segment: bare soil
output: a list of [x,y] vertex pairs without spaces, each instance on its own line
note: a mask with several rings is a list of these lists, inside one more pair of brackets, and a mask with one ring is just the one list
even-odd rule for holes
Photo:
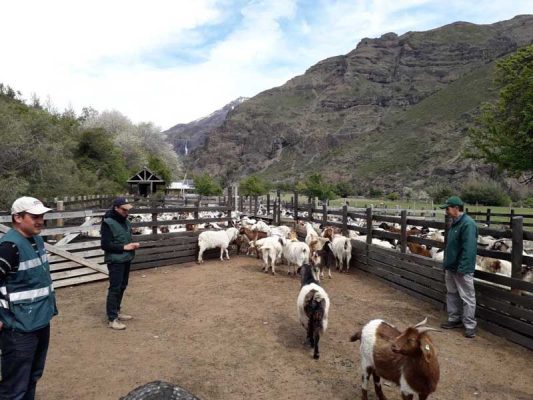
[[[37,388],[38,399],[110,399],[117,400],[138,386],[154,380],[164,380],[184,387],[202,399],[360,399],[360,374],[358,344],[349,342],[349,337],[369,319],[384,318],[401,329],[428,316],[430,325],[436,326],[445,318],[445,314],[429,305],[394,289],[361,271],[333,275],[333,279],[324,279],[323,284],[331,299],[329,330],[321,341],[321,358],[315,362],[310,348],[305,345],[305,331],[297,320],[296,300],[300,285],[299,279],[286,276],[286,267],[279,267],[277,276],[262,274],[259,262],[253,258],[235,256],[229,261],[208,261],[202,265],[192,263],[132,272],[122,311],[135,315],[125,331],[113,331],[106,326],[104,313],[107,281],[57,290],[60,315],[53,320],[51,343],[45,373]],[[482,330],[474,340],[464,338],[460,330],[431,334],[439,353],[441,377],[437,392],[429,398],[436,399],[533,399],[532,352]],[[400,399],[399,389],[385,385],[384,390],[389,399]]]

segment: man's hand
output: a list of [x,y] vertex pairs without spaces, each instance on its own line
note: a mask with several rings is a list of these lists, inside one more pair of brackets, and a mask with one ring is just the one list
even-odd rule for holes
[[0,330],[2,330],[3,326],[3,324],[0,320]]
[[133,242],[126,245],[124,245],[124,250],[127,251],[131,251],[136,249],[140,247],[140,243],[136,242]]

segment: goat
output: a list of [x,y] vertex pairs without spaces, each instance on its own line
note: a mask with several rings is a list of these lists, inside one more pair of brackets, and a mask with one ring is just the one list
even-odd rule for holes
[[319,359],[319,345],[320,335],[325,333],[327,329],[330,303],[329,297],[324,289],[318,284],[319,278],[318,276],[319,272],[316,266],[312,266],[308,264],[304,264],[299,270],[301,274],[301,288],[297,300],[297,308],[299,320],[302,325],[307,331],[307,337],[312,348],[314,348],[313,359]]
[[309,257],[314,265],[318,265],[320,269],[320,277],[324,277],[324,269],[327,268],[328,270],[328,276],[331,280],[331,266],[334,262],[335,258],[331,241],[326,238],[318,238],[312,242],[311,241],[310,252],[311,256]]
[[385,399],[380,382],[380,378],[393,382],[400,387],[402,399],[407,400],[413,400],[413,395],[418,394],[418,400],[424,400],[436,390],[440,375],[440,371],[436,351],[427,331],[438,330],[425,326],[427,319],[401,332],[393,326],[382,320],[378,319],[370,321],[359,331],[350,338],[351,342],[361,340],[360,350],[362,377],[362,400],[368,400],[368,383],[371,374],[374,381],[374,387],[377,397],[381,400]]
[[278,238],[279,242],[283,245],[283,255],[288,264],[288,275],[291,275],[291,267],[294,263],[298,268],[309,262],[310,252],[309,246],[305,243],[298,241],[287,240],[283,238]]
[[[245,227],[241,227],[238,231],[240,235],[243,235],[247,237],[250,243],[251,242],[256,241],[256,240],[265,238],[269,235],[265,232],[259,231],[250,229],[250,228]],[[256,247],[255,249],[257,258],[260,258],[259,253]],[[255,247],[250,246],[249,250],[253,249]]]
[[263,270],[266,274],[270,268],[274,276],[275,274],[275,265],[278,258],[280,258],[283,250],[283,248],[277,237],[265,237],[267,238],[260,239],[256,241],[251,242],[251,247],[255,247],[261,251],[263,256],[264,266]]
[[432,253],[428,250],[426,246],[418,243],[411,242],[407,242],[407,246],[410,252],[413,254],[421,255],[422,256],[431,258],[432,257]]
[[203,263],[203,259],[202,257],[205,250],[213,248],[220,247],[220,260],[223,261],[223,256],[224,251],[228,260],[230,259],[227,248],[228,248],[229,244],[235,240],[238,234],[237,228],[230,227],[225,230],[221,231],[206,231],[201,233],[198,237],[199,252],[198,257],[198,263]]
[[318,233],[316,231],[313,226],[310,222],[306,222],[308,223],[305,223],[306,233],[305,243],[309,246],[311,242],[319,237]]
[[332,242],[332,250],[335,257],[336,262],[337,270],[342,273],[343,271],[343,265],[345,262],[346,268],[346,272],[348,272],[350,266],[350,262],[352,254],[352,250],[351,239],[345,237],[341,235],[335,235]]

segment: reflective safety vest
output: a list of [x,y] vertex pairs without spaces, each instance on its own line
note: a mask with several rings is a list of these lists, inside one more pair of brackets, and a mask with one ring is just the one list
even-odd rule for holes
[[31,332],[47,326],[53,316],[57,314],[55,295],[43,239],[39,236],[33,237],[37,245],[37,252],[28,239],[13,228],[0,238],[0,242],[12,242],[17,246],[19,254],[19,263],[18,270],[10,272],[6,275],[5,280],[0,287],[0,318],[5,328],[9,328],[22,332]]
[[[123,246],[132,242],[132,234],[130,222],[126,219],[123,225],[111,217],[110,217],[104,219],[104,223],[108,225],[112,233],[112,243],[114,244]],[[134,258],[135,251],[124,251],[121,253],[113,253],[105,251],[105,264],[117,264],[129,262]]]

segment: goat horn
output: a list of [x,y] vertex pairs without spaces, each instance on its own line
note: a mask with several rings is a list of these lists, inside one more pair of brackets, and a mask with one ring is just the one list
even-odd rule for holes
[[441,330],[429,327],[420,327],[416,330],[420,333],[421,333],[429,331],[441,332]]
[[414,326],[416,328],[417,328],[426,324],[427,322],[427,316],[425,319]]

